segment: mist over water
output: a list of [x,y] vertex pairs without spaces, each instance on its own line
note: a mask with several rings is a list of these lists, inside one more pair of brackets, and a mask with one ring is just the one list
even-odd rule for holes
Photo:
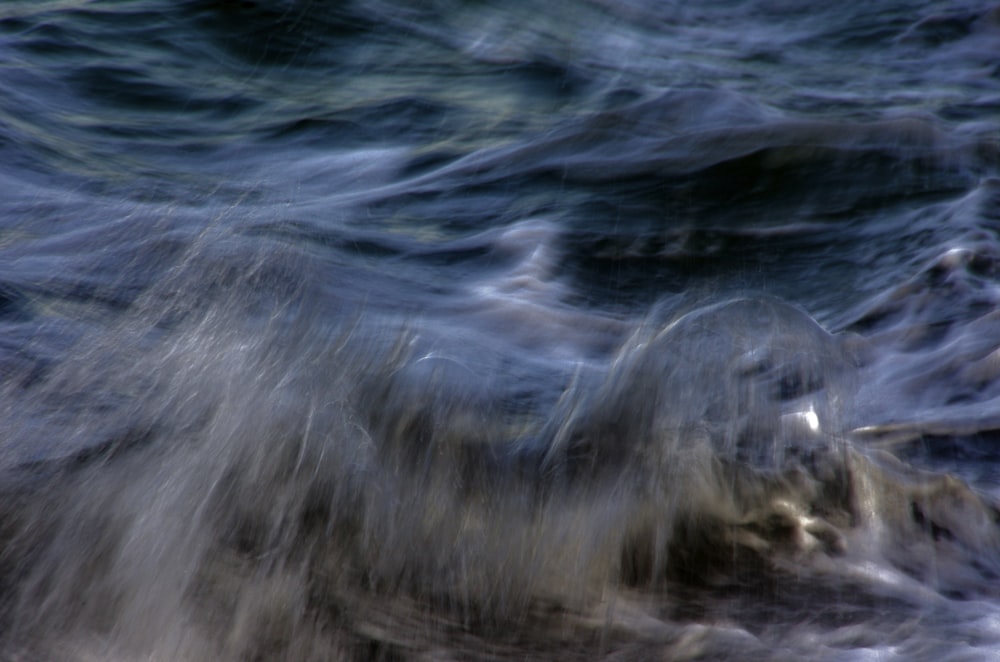
[[0,21],[0,659],[24,660],[991,659],[1000,653],[1000,122],[1000,8],[977,2],[845,3],[826,9],[790,2],[369,2],[83,1],[5,2]]

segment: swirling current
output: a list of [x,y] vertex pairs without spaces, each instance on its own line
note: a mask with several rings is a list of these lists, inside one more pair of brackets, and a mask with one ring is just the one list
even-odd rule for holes
[[811,3],[792,0],[422,0],[9,0],[0,5],[0,660],[986,660],[1000,657],[1000,6],[974,0]]

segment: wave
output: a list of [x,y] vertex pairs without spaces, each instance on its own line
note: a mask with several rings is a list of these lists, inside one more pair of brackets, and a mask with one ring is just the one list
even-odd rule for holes
[[[681,659],[778,653],[867,648],[873,628],[892,628],[880,646],[913,646],[907,623],[932,611],[944,637],[973,605],[998,599],[1000,512],[995,501],[955,477],[919,470],[876,448],[851,427],[866,348],[860,335],[831,335],[799,309],[774,298],[743,298],[658,311],[637,326],[605,362],[565,358],[536,362],[520,360],[493,345],[474,327],[435,339],[436,322],[402,319],[347,305],[336,323],[314,308],[321,299],[303,283],[300,259],[267,255],[249,277],[234,280],[191,259],[187,273],[154,289],[113,331],[74,348],[73,355],[8,400],[4,427],[23,442],[7,446],[2,522],[3,560],[5,651],[47,657],[234,659],[460,655],[465,658],[626,656],[654,651]],[[179,300],[165,311],[166,294],[221,279],[218,297]],[[765,605],[800,636],[777,635],[757,609],[731,613],[741,600]],[[810,601],[834,591],[839,617],[817,623]],[[1000,641],[981,631],[983,651]],[[869,628],[850,636],[850,622]]]

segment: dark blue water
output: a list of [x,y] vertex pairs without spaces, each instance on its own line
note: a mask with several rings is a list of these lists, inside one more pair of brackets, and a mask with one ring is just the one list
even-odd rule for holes
[[850,2],[833,5],[773,0],[690,3],[630,0],[360,2],[8,0],[0,12],[0,658],[24,660],[631,659],[991,659],[1000,654],[1000,11],[984,2]]

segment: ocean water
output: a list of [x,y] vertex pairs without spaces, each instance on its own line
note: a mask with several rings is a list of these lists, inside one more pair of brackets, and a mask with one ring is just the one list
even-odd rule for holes
[[0,660],[990,660],[1000,655],[1000,7],[975,0],[848,2],[613,0],[343,0],[8,0],[0,6]]

